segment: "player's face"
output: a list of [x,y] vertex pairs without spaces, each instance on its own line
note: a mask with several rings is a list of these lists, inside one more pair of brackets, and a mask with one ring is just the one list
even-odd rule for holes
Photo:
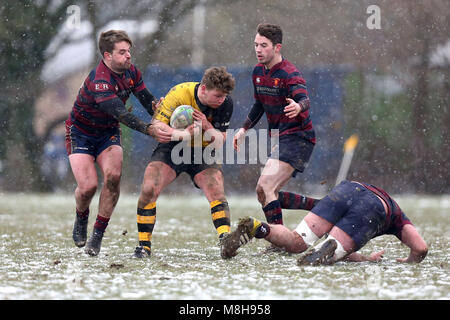
[[221,105],[222,105],[225,100],[227,96],[228,95],[224,92],[220,90],[216,89],[207,89],[206,86],[202,85],[201,89],[203,94],[202,93],[202,98],[203,98],[201,102],[206,105],[213,108],[217,108]]
[[259,63],[266,65],[267,67],[271,67],[274,61],[275,61],[275,57],[279,54],[281,48],[281,44],[277,44],[274,46],[271,40],[259,34],[256,34],[254,42],[256,56]]
[[117,43],[116,42],[113,52],[109,54],[108,58],[110,62],[111,69],[116,72],[121,73],[129,69],[131,65],[131,55],[130,51],[131,45],[126,41],[122,41]]

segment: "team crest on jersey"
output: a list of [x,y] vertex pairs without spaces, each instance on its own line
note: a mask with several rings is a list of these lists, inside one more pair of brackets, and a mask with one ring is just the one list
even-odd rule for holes
[[261,81],[261,80],[258,76],[256,79],[256,83],[260,83]]
[[96,83],[95,86],[95,91],[105,91],[109,90],[109,85],[106,83]]
[[279,87],[280,81],[281,81],[280,78],[274,78],[273,81],[273,86],[275,87]]

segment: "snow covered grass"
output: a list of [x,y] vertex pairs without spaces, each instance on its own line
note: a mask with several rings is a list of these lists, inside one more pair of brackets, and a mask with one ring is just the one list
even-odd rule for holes
[[[366,254],[386,248],[385,259],[379,263],[339,263],[333,266],[313,267],[297,267],[295,255],[279,254],[259,255],[268,243],[261,241],[254,241],[241,249],[235,258],[225,261],[220,258],[217,236],[212,223],[207,201],[201,197],[162,197],[157,204],[157,219],[153,236],[153,254],[151,259],[135,260],[130,258],[137,243],[136,216],[137,195],[122,195],[105,234],[99,257],[88,257],[83,250],[74,246],[71,237],[74,214],[74,196],[63,194],[4,194],[0,195],[0,299],[191,299],[198,300],[221,299],[229,300],[244,299],[414,299],[450,299],[450,266],[449,262],[450,224],[450,196],[429,197],[413,195],[394,197],[417,227],[429,245],[429,254],[421,264],[409,265],[396,263],[395,258],[407,256],[409,250],[393,236],[382,236],[371,241],[361,252]],[[247,215],[263,216],[255,196],[249,197],[229,197],[232,219],[232,228],[236,226],[238,219]],[[287,226],[294,228],[307,212],[301,211],[284,211],[284,219]],[[97,209],[98,198],[94,198],[91,208],[89,231],[91,231]]]

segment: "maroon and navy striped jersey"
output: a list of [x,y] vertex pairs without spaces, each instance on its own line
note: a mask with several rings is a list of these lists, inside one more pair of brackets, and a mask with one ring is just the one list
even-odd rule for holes
[[[252,77],[253,81],[255,102],[244,124],[243,128],[248,129],[254,126],[265,112],[268,120],[269,129],[279,129],[279,135],[294,134],[298,135],[313,143],[316,142],[315,134],[309,112],[309,100],[307,91],[306,82],[297,68],[292,63],[284,58],[281,62],[275,65],[268,71],[263,64],[257,64],[253,71]],[[302,105],[302,111],[295,118],[288,118],[283,110],[289,104],[285,98],[290,98]]]
[[378,187],[369,184],[361,183],[368,189],[374,193],[378,196],[384,201],[387,206],[386,222],[385,227],[377,236],[384,234],[392,234],[401,240],[401,231],[404,225],[408,224],[412,224],[408,217],[404,213],[394,199],[392,199],[386,191]]
[[133,65],[122,74],[118,74],[109,69],[102,60],[95,69],[92,70],[80,88],[72,110],[69,116],[68,121],[84,133],[90,135],[97,135],[111,128],[119,127],[119,121],[110,114],[103,112],[98,109],[98,104],[113,99],[118,98],[125,104],[131,93],[136,94],[146,88],[142,78],[141,72]]

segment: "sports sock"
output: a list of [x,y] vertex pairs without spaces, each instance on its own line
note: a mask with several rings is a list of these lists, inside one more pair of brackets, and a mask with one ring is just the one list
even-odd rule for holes
[[79,218],[87,218],[89,215],[89,207],[84,211],[80,211],[77,209],[76,208],[76,213]]
[[264,238],[269,235],[270,231],[270,227],[267,223],[263,222],[261,222],[259,226],[257,228],[255,232],[255,238]]
[[94,228],[102,232],[103,232],[106,230],[108,223],[110,219],[110,218],[103,217],[99,215],[97,215],[96,221],[94,225]]
[[137,208],[137,225],[138,231],[139,245],[150,251],[151,251],[151,244],[152,234],[154,226],[156,219],[156,201],[148,204],[143,208]]
[[230,213],[227,201],[215,200],[210,203],[212,220],[218,234],[220,238],[222,234],[230,232]]
[[295,209],[306,210],[310,211],[320,200],[302,195],[289,192],[280,191],[278,194],[279,195],[278,199],[280,202],[281,208],[286,209]]
[[274,200],[268,204],[264,207],[263,208],[264,213],[266,217],[267,222],[271,224],[283,224],[282,216],[282,212],[279,200]]

